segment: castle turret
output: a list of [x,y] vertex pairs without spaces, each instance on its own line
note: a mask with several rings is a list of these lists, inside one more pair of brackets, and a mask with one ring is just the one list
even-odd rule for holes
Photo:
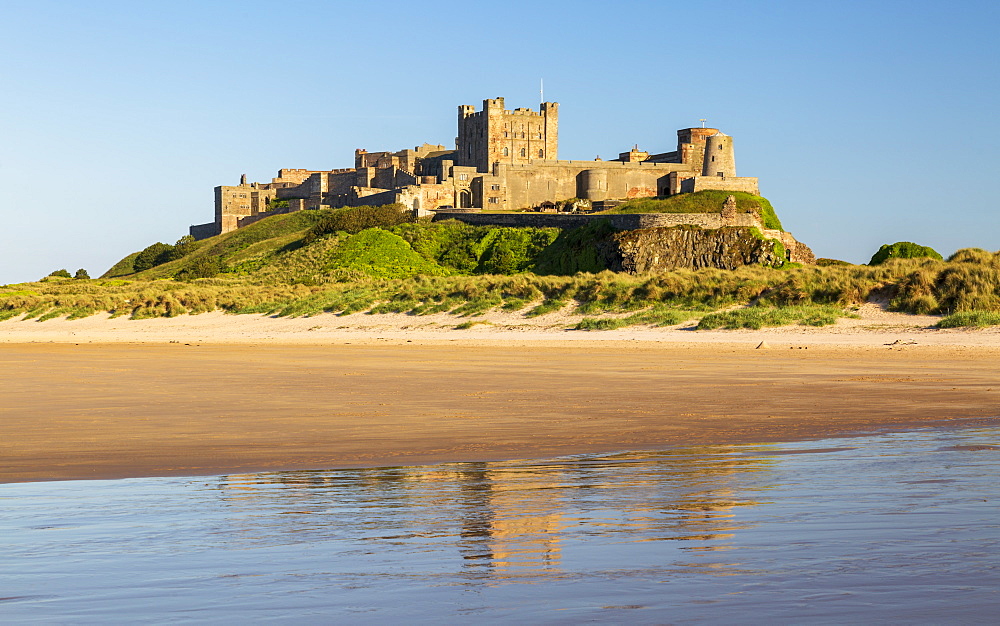
[[608,174],[607,170],[601,169],[588,169],[580,172],[578,176],[578,192],[579,197],[592,201],[602,201],[607,199],[608,187]]
[[702,175],[727,178],[736,177],[736,172],[733,146],[731,137],[720,131],[706,138],[706,141]]

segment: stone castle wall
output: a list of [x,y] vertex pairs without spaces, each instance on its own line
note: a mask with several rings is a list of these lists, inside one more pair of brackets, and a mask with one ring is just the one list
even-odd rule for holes
[[616,198],[630,198],[664,196],[669,195],[669,173],[674,172],[694,173],[688,165],[679,163],[661,163],[569,160],[523,165],[498,165],[495,171],[495,177],[502,186],[503,200],[492,203],[487,189],[480,205],[487,209],[503,209],[514,210],[534,207],[545,201],[556,201],[577,197],[594,201]]
[[[704,190],[745,191],[759,196],[758,179],[737,176],[732,138],[715,128],[690,128],[677,130],[677,150],[653,155],[636,145],[613,160],[557,160],[559,103],[541,102],[538,112],[526,108],[504,109],[504,98],[484,100],[481,112],[469,104],[458,107],[458,134],[454,151],[442,145],[426,144],[397,152],[356,150],[353,168],[326,170],[282,169],[270,183],[246,183],[245,175],[239,186],[216,187],[214,223],[191,226],[191,234],[197,238],[228,232],[274,214],[334,207],[401,203],[419,216],[450,209],[520,210],[577,197],[592,202],[673,195]],[[618,228],[628,229],[689,224],[708,228],[751,225],[751,216],[708,214],[661,214],[641,216],[573,216],[533,214],[510,216],[462,213],[462,219],[502,225],[540,224],[565,225],[571,220],[611,219]],[[288,206],[268,213],[270,199],[287,200]]]
[[756,214],[740,213],[730,217],[723,217],[721,213],[645,214],[589,214],[567,215],[539,213],[474,213],[438,211],[432,221],[455,219],[472,225],[483,226],[539,227],[575,228],[606,219],[616,230],[631,230],[661,227],[674,227],[684,225],[692,225],[708,229],[715,229],[729,226],[752,227],[762,229],[762,222]]

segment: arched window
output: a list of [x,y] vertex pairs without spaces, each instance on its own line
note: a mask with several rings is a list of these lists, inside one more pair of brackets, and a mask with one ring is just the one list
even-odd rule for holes
[[538,156],[539,158],[543,158],[544,153],[542,149],[539,149],[538,152]]
[[524,148],[523,147],[520,151],[520,156],[522,157],[526,157],[526,149]]
[[508,148],[506,147],[504,147],[502,152],[503,156],[508,156],[509,154]]

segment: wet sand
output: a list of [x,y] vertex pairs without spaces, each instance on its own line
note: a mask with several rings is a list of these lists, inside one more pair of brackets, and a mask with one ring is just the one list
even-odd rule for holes
[[0,343],[0,482],[238,473],[269,470],[318,469],[544,457],[576,453],[669,448],[676,445],[781,441],[921,426],[995,422],[1000,412],[1000,349],[993,345],[883,343],[881,335],[866,335],[865,341],[831,343],[794,335],[764,335],[771,347],[755,350],[762,335],[732,333],[727,341],[538,341],[412,340],[349,342],[322,345],[258,343]]

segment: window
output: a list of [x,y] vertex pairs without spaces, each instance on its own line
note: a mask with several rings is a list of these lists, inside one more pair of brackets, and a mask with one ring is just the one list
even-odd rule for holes
[[543,158],[543,155],[544,153],[542,149],[539,149],[538,152],[538,156],[539,158]]
[[520,156],[522,157],[526,157],[526,149],[524,148],[523,147],[520,151]]
[[507,156],[509,155],[509,151],[508,148],[504,147],[502,152],[503,156]]
[[506,130],[504,133],[504,137],[506,138],[508,137],[508,133]]
[[459,176],[459,180],[466,181],[464,180],[468,180],[468,174],[460,174]]
[[498,184],[495,184],[491,185],[491,190],[493,190],[495,191],[500,189],[500,185]]
[[498,204],[499,202],[499,198],[495,197],[489,197],[488,199],[488,203],[493,204]]

